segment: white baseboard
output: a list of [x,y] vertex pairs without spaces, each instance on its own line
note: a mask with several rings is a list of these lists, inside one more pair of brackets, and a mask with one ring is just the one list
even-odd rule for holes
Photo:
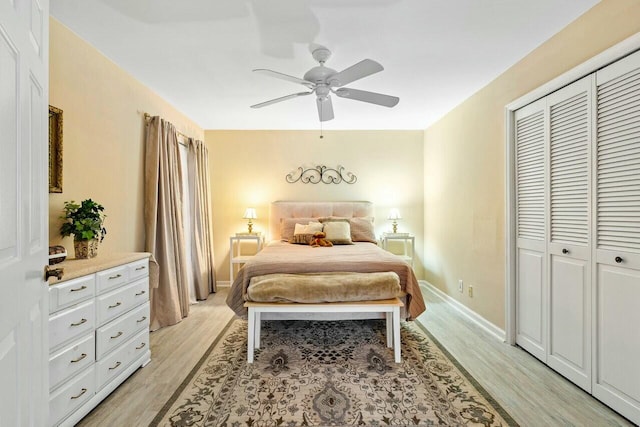
[[453,298],[443,292],[425,280],[419,280],[422,289],[437,297],[449,305],[470,320],[498,339],[504,342],[506,338],[505,331],[501,329],[481,316],[477,313]]

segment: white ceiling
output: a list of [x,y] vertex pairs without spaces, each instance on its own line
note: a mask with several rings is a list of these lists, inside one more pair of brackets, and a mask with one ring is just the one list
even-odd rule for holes
[[365,58],[376,60],[386,67],[383,71],[348,85],[353,88],[400,96],[400,103],[392,109],[332,96],[336,119],[323,123],[324,129],[424,129],[493,79],[598,2],[594,0],[172,0],[51,0],[51,14],[205,129],[319,129],[319,122],[314,97],[302,97],[258,109],[248,108],[253,104],[304,90],[304,86],[252,73],[253,68],[267,68],[300,77],[316,64],[309,51],[310,44],[322,44],[334,53],[326,65],[339,71]]

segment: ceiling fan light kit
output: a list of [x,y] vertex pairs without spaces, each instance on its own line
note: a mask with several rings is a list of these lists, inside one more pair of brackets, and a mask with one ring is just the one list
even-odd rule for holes
[[332,54],[326,47],[319,47],[312,51],[312,56],[320,65],[312,68],[304,74],[302,79],[268,69],[254,69],[255,72],[306,86],[311,91],[295,93],[250,106],[253,108],[259,108],[297,97],[315,94],[319,118],[321,122],[332,120],[334,115],[330,93],[340,97],[387,107],[394,107],[399,101],[398,97],[372,92],[343,87],[345,85],[383,70],[382,65],[370,59],[363,60],[339,72],[324,65]]

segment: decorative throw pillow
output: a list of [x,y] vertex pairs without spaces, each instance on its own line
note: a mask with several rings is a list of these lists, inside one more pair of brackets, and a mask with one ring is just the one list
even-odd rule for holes
[[290,240],[293,236],[296,223],[304,224],[308,224],[310,222],[317,222],[317,218],[281,218],[280,223],[280,232],[281,240],[286,241]]
[[377,243],[374,228],[373,222],[374,222],[372,217],[358,217],[356,218],[351,218],[349,219],[351,230],[351,237],[352,241],[357,242],[366,242]]
[[291,239],[288,240],[289,243],[296,244],[301,244],[308,245],[311,241],[315,232],[321,232],[323,228],[323,224],[319,222],[310,222],[307,224],[301,224],[297,223],[295,224],[294,233]]
[[351,237],[350,225],[348,220],[330,220],[332,221],[325,222],[323,230],[326,234],[326,239],[335,244],[340,245],[353,244]]

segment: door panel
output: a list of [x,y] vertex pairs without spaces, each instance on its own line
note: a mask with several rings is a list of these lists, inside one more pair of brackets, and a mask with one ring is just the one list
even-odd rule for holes
[[600,264],[598,264],[597,303],[596,314],[597,318],[596,351],[598,358],[597,369],[593,391],[595,396],[634,421],[640,420],[640,339],[640,310],[637,305],[640,300],[640,270]]
[[518,249],[518,283],[516,299],[518,308],[517,315],[517,322],[516,343],[541,360],[546,361],[545,349],[546,311],[544,302],[545,296],[544,286],[545,270],[544,253],[526,249]]
[[0,164],[0,278],[3,296],[0,300],[0,404],[0,425],[25,425],[38,426],[46,424],[48,407],[48,355],[47,324],[48,302],[47,285],[43,278],[43,268],[47,262],[48,230],[48,185],[47,181],[48,123],[48,28],[49,0],[28,0],[20,2],[0,1],[0,97],[1,113]]
[[552,255],[550,265],[551,272],[550,289],[550,322],[552,326],[550,334],[549,352],[547,364],[587,391],[591,391],[591,308],[590,267],[587,261]]

